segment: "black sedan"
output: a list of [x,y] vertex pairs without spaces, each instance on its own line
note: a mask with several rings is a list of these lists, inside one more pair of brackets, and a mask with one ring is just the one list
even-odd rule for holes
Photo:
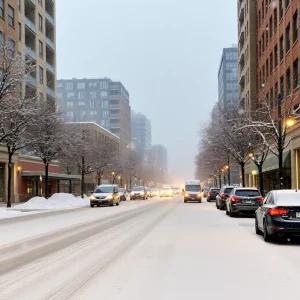
[[255,215],[255,229],[257,234],[263,234],[264,239],[266,242],[274,240],[275,238],[292,237],[300,237],[300,192],[293,190],[275,190],[268,193],[261,207],[258,208]]
[[219,192],[220,192],[220,188],[210,188],[209,192],[208,193],[207,202],[210,202],[212,200],[216,200],[216,197]]
[[248,214],[254,215],[256,211],[262,203],[264,199],[263,198],[257,188],[247,188],[235,187],[231,192],[229,196],[226,201],[226,215],[229,215],[231,217],[237,216],[239,214]]
[[216,205],[217,209],[224,210],[226,206],[226,200],[229,196],[230,192],[232,191],[234,187],[232,186],[224,186],[220,191],[220,192],[216,197]]

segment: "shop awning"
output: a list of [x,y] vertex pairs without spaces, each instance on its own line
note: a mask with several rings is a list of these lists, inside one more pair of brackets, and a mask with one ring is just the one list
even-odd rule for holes
[[[59,173],[49,173],[49,179],[69,180],[81,180],[81,176],[79,175],[71,175]],[[45,174],[44,172],[28,171],[22,171],[21,174],[21,176],[25,178],[40,178],[41,175],[43,179],[45,178]]]
[[[277,156],[273,156],[271,157],[266,159],[263,165],[263,172],[265,172],[278,169],[279,167],[278,157]],[[288,159],[288,157],[290,153],[290,151],[288,151],[283,153],[283,162],[284,166],[285,164]],[[257,166],[253,163],[255,162],[251,162],[251,171],[257,171]]]

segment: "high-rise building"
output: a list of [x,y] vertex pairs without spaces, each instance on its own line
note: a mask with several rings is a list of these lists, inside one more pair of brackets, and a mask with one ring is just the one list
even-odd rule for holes
[[[297,108],[300,102],[300,88],[299,64],[300,54],[299,29],[300,23],[300,1],[280,0],[276,1],[272,1],[270,5],[264,0],[257,0],[257,6],[256,10],[257,20],[257,63],[257,98],[259,102],[265,99],[270,105],[270,109],[276,114],[278,107],[277,97],[280,92],[283,103],[286,103],[287,100],[293,102],[294,108]],[[289,103],[286,107],[290,107]]]
[[256,1],[238,0],[238,40],[239,62],[238,66],[239,70],[238,74],[239,90],[239,102],[241,107],[248,111],[254,111],[256,108],[256,69],[257,65],[256,36]]
[[108,78],[98,79],[74,79],[63,79],[57,81],[57,95],[59,107],[63,114],[66,120],[74,122],[94,122],[120,137],[121,143],[120,148],[125,150],[131,141],[131,119],[129,99],[129,94],[128,92],[121,82],[115,82]]
[[25,55],[27,59],[31,59],[36,66],[36,70],[26,77],[25,90],[31,92],[37,92],[41,99],[46,99],[55,105],[56,101],[56,33],[55,10],[55,0],[41,0],[37,1],[33,0],[2,0],[0,3],[0,40],[7,43],[10,51],[15,52],[19,52]]
[[132,110],[131,113],[131,132],[132,138],[136,140],[136,148],[137,152],[141,157],[145,157],[147,153],[151,146],[152,135],[151,134],[151,122],[145,115],[141,113],[137,113]]
[[151,146],[151,147],[149,151],[149,162],[154,165],[158,166],[162,171],[167,171],[168,169],[168,158],[167,149],[162,145],[159,144]]
[[225,106],[228,103],[238,103],[238,49],[236,45],[234,45],[230,48],[224,48],[222,54],[218,75],[218,94],[219,105]]

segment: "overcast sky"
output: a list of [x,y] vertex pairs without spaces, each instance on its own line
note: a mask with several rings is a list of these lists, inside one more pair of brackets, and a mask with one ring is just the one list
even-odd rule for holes
[[208,119],[210,111],[217,99],[217,75],[222,49],[237,43],[237,15],[236,0],[77,0],[57,0],[57,60],[58,78],[71,78],[108,77],[114,80],[120,80],[130,93],[130,101],[132,109],[146,114],[152,123],[152,142],[164,144],[168,148],[169,164],[169,171],[181,179],[194,179],[194,158],[197,152],[198,132],[202,121]]

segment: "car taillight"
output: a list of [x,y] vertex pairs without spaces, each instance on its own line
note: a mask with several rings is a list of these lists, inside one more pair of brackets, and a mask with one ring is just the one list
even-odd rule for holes
[[231,200],[233,202],[237,202],[241,201],[241,198],[237,197],[232,197]]
[[222,199],[225,199],[226,197],[226,195],[224,194],[222,194]]
[[213,195],[213,192],[208,193],[211,195]]
[[258,201],[261,202],[265,201],[264,200],[264,198],[263,197],[259,197],[255,199]]
[[288,213],[289,211],[288,209],[272,208],[269,211],[269,213],[271,216],[275,216],[284,215]]

